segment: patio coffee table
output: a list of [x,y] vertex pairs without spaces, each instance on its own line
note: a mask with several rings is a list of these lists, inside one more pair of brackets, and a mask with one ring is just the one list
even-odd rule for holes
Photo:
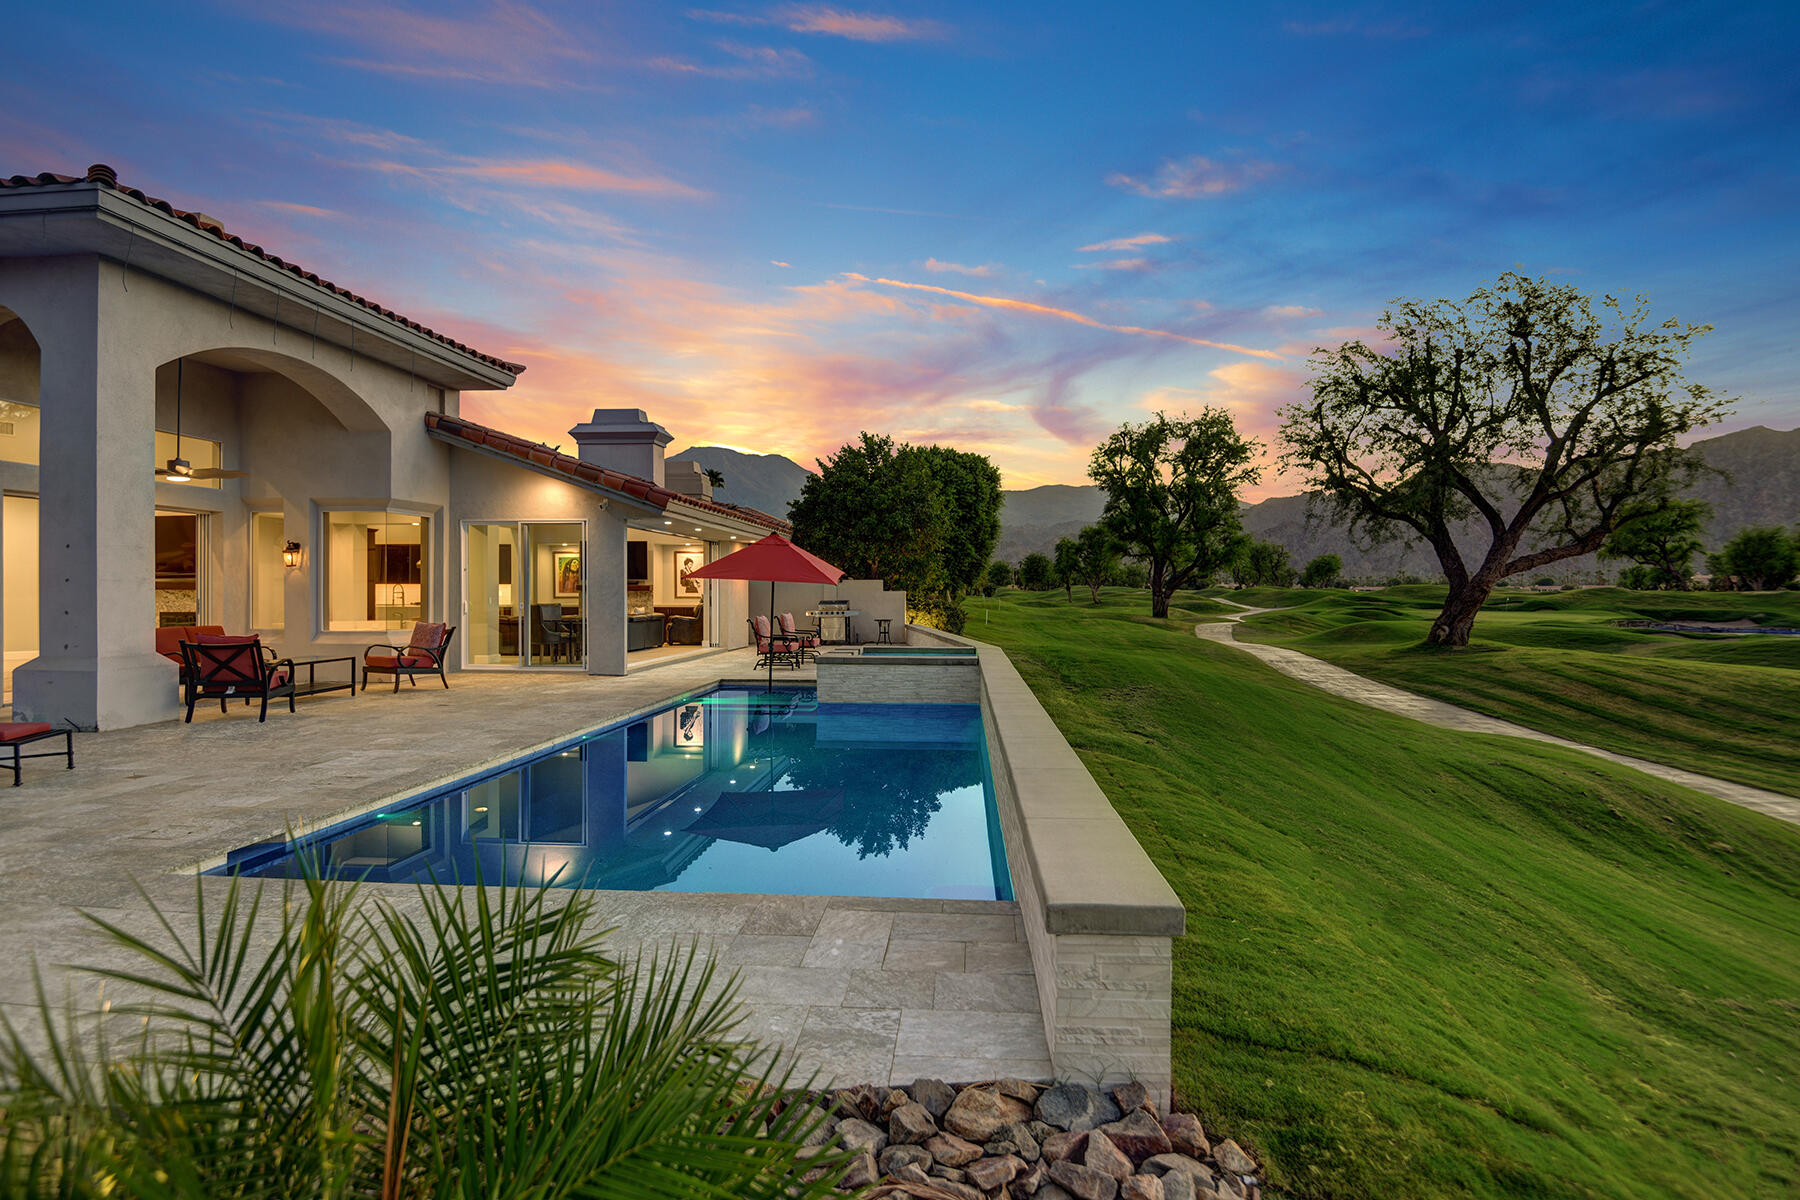
[[[356,692],[356,671],[358,659],[354,656],[293,660],[292,665],[296,672],[294,697],[305,697],[338,690],[348,689],[353,697]],[[316,676],[316,667],[329,664],[344,663],[348,670],[348,679],[342,681],[330,679],[319,681]],[[305,668],[309,679],[304,683],[298,682],[297,673],[300,668]]]

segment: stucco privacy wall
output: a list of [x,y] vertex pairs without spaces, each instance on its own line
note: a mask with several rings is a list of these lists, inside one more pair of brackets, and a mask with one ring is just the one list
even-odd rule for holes
[[[869,642],[875,640],[878,617],[890,620],[890,638],[895,643],[903,642],[905,637],[906,591],[887,591],[882,580],[845,580],[834,587],[811,584],[778,584],[775,591],[776,612],[792,611],[801,627],[816,623],[803,615],[807,610],[816,608],[822,599],[846,600],[848,609],[859,613],[848,622],[856,641]],[[751,588],[751,613],[767,613],[768,585],[760,584]]]
[[1185,913],[1177,898],[1001,649],[940,631],[914,627],[908,630],[912,642],[976,647],[981,667],[981,699],[1002,829],[1038,985],[1047,1039],[1056,1076],[1105,1084],[1138,1078],[1166,1108],[1171,1088],[1172,939],[1185,932]]
[[[441,617],[446,603],[447,522],[438,519],[448,498],[448,451],[428,438],[419,416],[440,404],[454,412],[458,393],[435,390],[421,379],[294,328],[95,255],[0,259],[0,304],[18,314],[40,347],[41,434],[40,656],[15,673],[15,714],[103,729],[175,716],[175,665],[152,652],[149,632],[155,625],[152,514],[158,502],[205,509],[214,504],[224,520],[210,618],[234,628],[246,628],[244,504],[282,509],[287,537],[315,550],[324,508],[397,508],[431,516],[431,609]],[[251,479],[213,491],[155,481],[154,441],[162,365],[199,354],[235,366],[237,437],[225,440],[225,465],[252,471]],[[282,648],[286,653],[362,645],[367,633],[324,634],[310,569],[289,572]],[[209,390],[201,370],[193,433],[228,429],[222,383]],[[395,480],[405,480],[405,495],[394,495]]]

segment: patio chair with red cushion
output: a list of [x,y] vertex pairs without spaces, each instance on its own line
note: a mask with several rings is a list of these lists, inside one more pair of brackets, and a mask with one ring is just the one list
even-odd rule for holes
[[748,618],[758,653],[755,668],[785,664],[792,667],[800,667],[801,645],[799,640],[773,634],[769,618],[763,614]]
[[455,629],[445,623],[416,622],[408,644],[404,647],[379,644],[368,646],[363,659],[362,685],[366,690],[369,675],[393,675],[394,691],[398,692],[402,676],[414,687],[418,675],[436,675],[448,690],[445,662]]
[[[13,787],[21,786],[21,760],[27,758],[66,757],[68,770],[74,770],[72,728],[54,728],[49,722],[0,722],[0,751],[11,748],[12,754],[10,766],[13,774]],[[64,749],[23,754],[23,746],[59,736],[65,739]]]
[[821,630],[797,627],[792,612],[783,612],[778,617],[784,635],[797,641],[800,647],[800,656],[803,664],[807,650],[817,650],[822,644]]
[[259,722],[266,721],[269,698],[287,696],[290,712],[294,712],[294,669],[292,659],[277,658],[256,634],[243,636],[196,634],[194,640],[179,643],[183,660],[183,681],[186,691],[186,722],[191,722],[198,699],[219,699],[222,712],[228,712],[228,701],[233,698],[260,698]]

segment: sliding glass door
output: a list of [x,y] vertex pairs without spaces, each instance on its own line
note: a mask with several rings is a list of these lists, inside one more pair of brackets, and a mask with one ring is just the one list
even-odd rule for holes
[[467,666],[585,668],[586,645],[582,595],[585,526],[582,522],[465,523],[463,562],[463,612]]

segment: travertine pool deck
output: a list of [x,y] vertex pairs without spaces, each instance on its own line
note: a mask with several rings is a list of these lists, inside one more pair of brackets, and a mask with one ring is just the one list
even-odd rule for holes
[[[274,710],[263,725],[245,708],[197,710],[193,725],[175,722],[76,737],[77,771],[46,760],[27,762],[24,787],[0,790],[8,817],[0,851],[0,1003],[28,1026],[32,984],[26,964],[34,957],[60,996],[69,963],[125,962],[76,910],[141,930],[150,916],[140,888],[177,913],[191,909],[195,881],[188,869],[295,825],[310,827],[465,775],[717,681],[756,678],[749,650],[674,661],[618,679],[551,673],[459,673],[448,691],[436,685],[302,699],[295,714]],[[602,892],[599,907],[615,955],[695,939],[741,975],[747,1034],[787,1047],[797,1068],[852,1082],[908,1082],[923,1074],[964,1081],[1003,1075],[1048,1077],[1050,1066],[1037,988],[1016,904],[1000,902],[745,895]],[[776,671],[776,682],[812,679],[809,671]],[[403,907],[410,888],[383,886]],[[206,879],[209,896],[229,881]]]

